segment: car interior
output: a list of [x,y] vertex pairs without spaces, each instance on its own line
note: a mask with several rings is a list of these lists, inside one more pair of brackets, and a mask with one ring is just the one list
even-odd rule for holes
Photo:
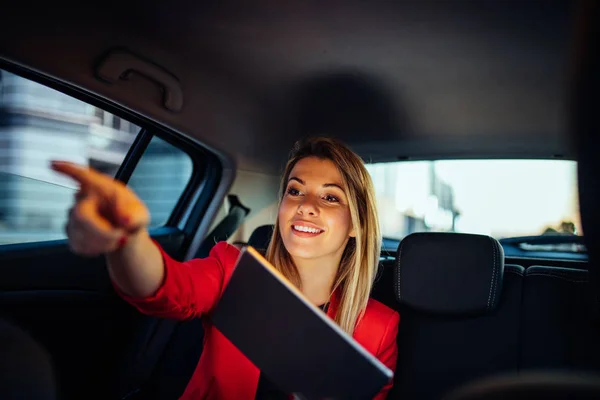
[[[49,170],[49,160],[62,159],[89,165],[129,185],[148,206],[152,218],[150,234],[176,260],[205,257],[218,240],[266,251],[277,214],[280,176],[293,143],[303,136],[321,134],[340,138],[365,160],[382,200],[378,205],[384,234],[380,266],[371,296],[399,312],[398,360],[390,399],[484,399],[507,398],[598,398],[600,394],[600,226],[598,168],[598,5],[594,2],[546,1],[382,1],[306,2],[298,1],[144,2],[133,0],[119,3],[7,2],[0,16],[0,316],[20,326],[46,349],[54,365],[59,399],[176,399],[182,394],[202,353],[203,331],[201,320],[175,321],[142,316],[115,294],[103,257],[85,258],[70,253],[63,227],[77,186]],[[502,169],[517,161],[531,162],[509,179],[516,182],[539,166],[566,165],[574,190],[566,194],[562,172],[550,172],[547,179],[528,178],[507,190],[501,178],[475,162],[493,162]],[[517,224],[549,208],[553,197],[567,198],[575,218],[541,232],[519,231]],[[392,206],[385,201],[425,185],[427,196],[414,196],[416,206],[426,206],[434,192],[439,218],[402,211],[403,229],[396,227],[399,199]],[[466,228],[503,211],[497,222],[516,221],[503,235]],[[391,167],[417,169],[433,179],[431,185],[390,175]],[[479,173],[479,184],[460,200],[465,173]],[[445,163],[464,178],[453,187],[441,172]],[[469,198],[474,214],[454,205]],[[522,213],[521,204],[533,204]]]

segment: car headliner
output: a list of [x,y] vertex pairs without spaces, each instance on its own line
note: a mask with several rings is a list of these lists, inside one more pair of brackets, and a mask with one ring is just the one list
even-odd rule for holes
[[[278,172],[292,142],[301,134],[320,133],[342,137],[368,161],[387,161],[401,159],[475,157],[554,157],[575,158],[567,135],[566,104],[573,12],[570,2],[472,1],[334,1],[330,2],[262,0],[258,2],[225,1],[132,2],[76,3],[34,1],[26,4],[3,5],[0,27],[0,56],[98,94],[194,138],[220,153],[224,161],[250,171]],[[95,78],[94,67],[100,56],[113,47],[123,47],[166,68],[180,80],[184,96],[184,109],[177,114],[162,108],[158,88],[135,75],[127,82],[110,85]]]

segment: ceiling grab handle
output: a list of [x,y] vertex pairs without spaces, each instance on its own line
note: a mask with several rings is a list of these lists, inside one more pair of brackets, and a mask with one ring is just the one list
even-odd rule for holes
[[160,86],[163,92],[163,104],[165,108],[173,112],[180,112],[183,106],[183,94],[181,86],[178,79],[172,74],[160,66],[139,57],[124,50],[113,50],[106,55],[100,62],[96,69],[97,76],[102,80],[108,83],[112,84],[116,83],[120,80],[127,80],[131,73],[136,73],[142,76]]

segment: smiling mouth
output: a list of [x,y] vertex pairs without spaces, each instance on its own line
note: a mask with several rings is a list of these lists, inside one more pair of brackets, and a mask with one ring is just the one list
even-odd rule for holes
[[312,234],[319,234],[323,232],[323,231],[317,228],[308,227],[304,226],[296,225],[292,225],[292,229],[297,232],[307,233]]

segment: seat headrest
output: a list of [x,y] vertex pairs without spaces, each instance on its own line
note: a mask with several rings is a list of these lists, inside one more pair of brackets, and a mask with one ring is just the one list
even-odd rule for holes
[[416,233],[408,236],[402,240],[399,246],[397,258],[395,286],[398,301],[420,311],[442,314],[480,314],[494,310],[500,300],[504,268],[504,252],[499,242],[489,236],[452,233]]
[[267,249],[271,239],[274,227],[274,225],[263,225],[256,228],[251,235],[248,241],[248,245],[249,245],[259,250],[265,250]]

